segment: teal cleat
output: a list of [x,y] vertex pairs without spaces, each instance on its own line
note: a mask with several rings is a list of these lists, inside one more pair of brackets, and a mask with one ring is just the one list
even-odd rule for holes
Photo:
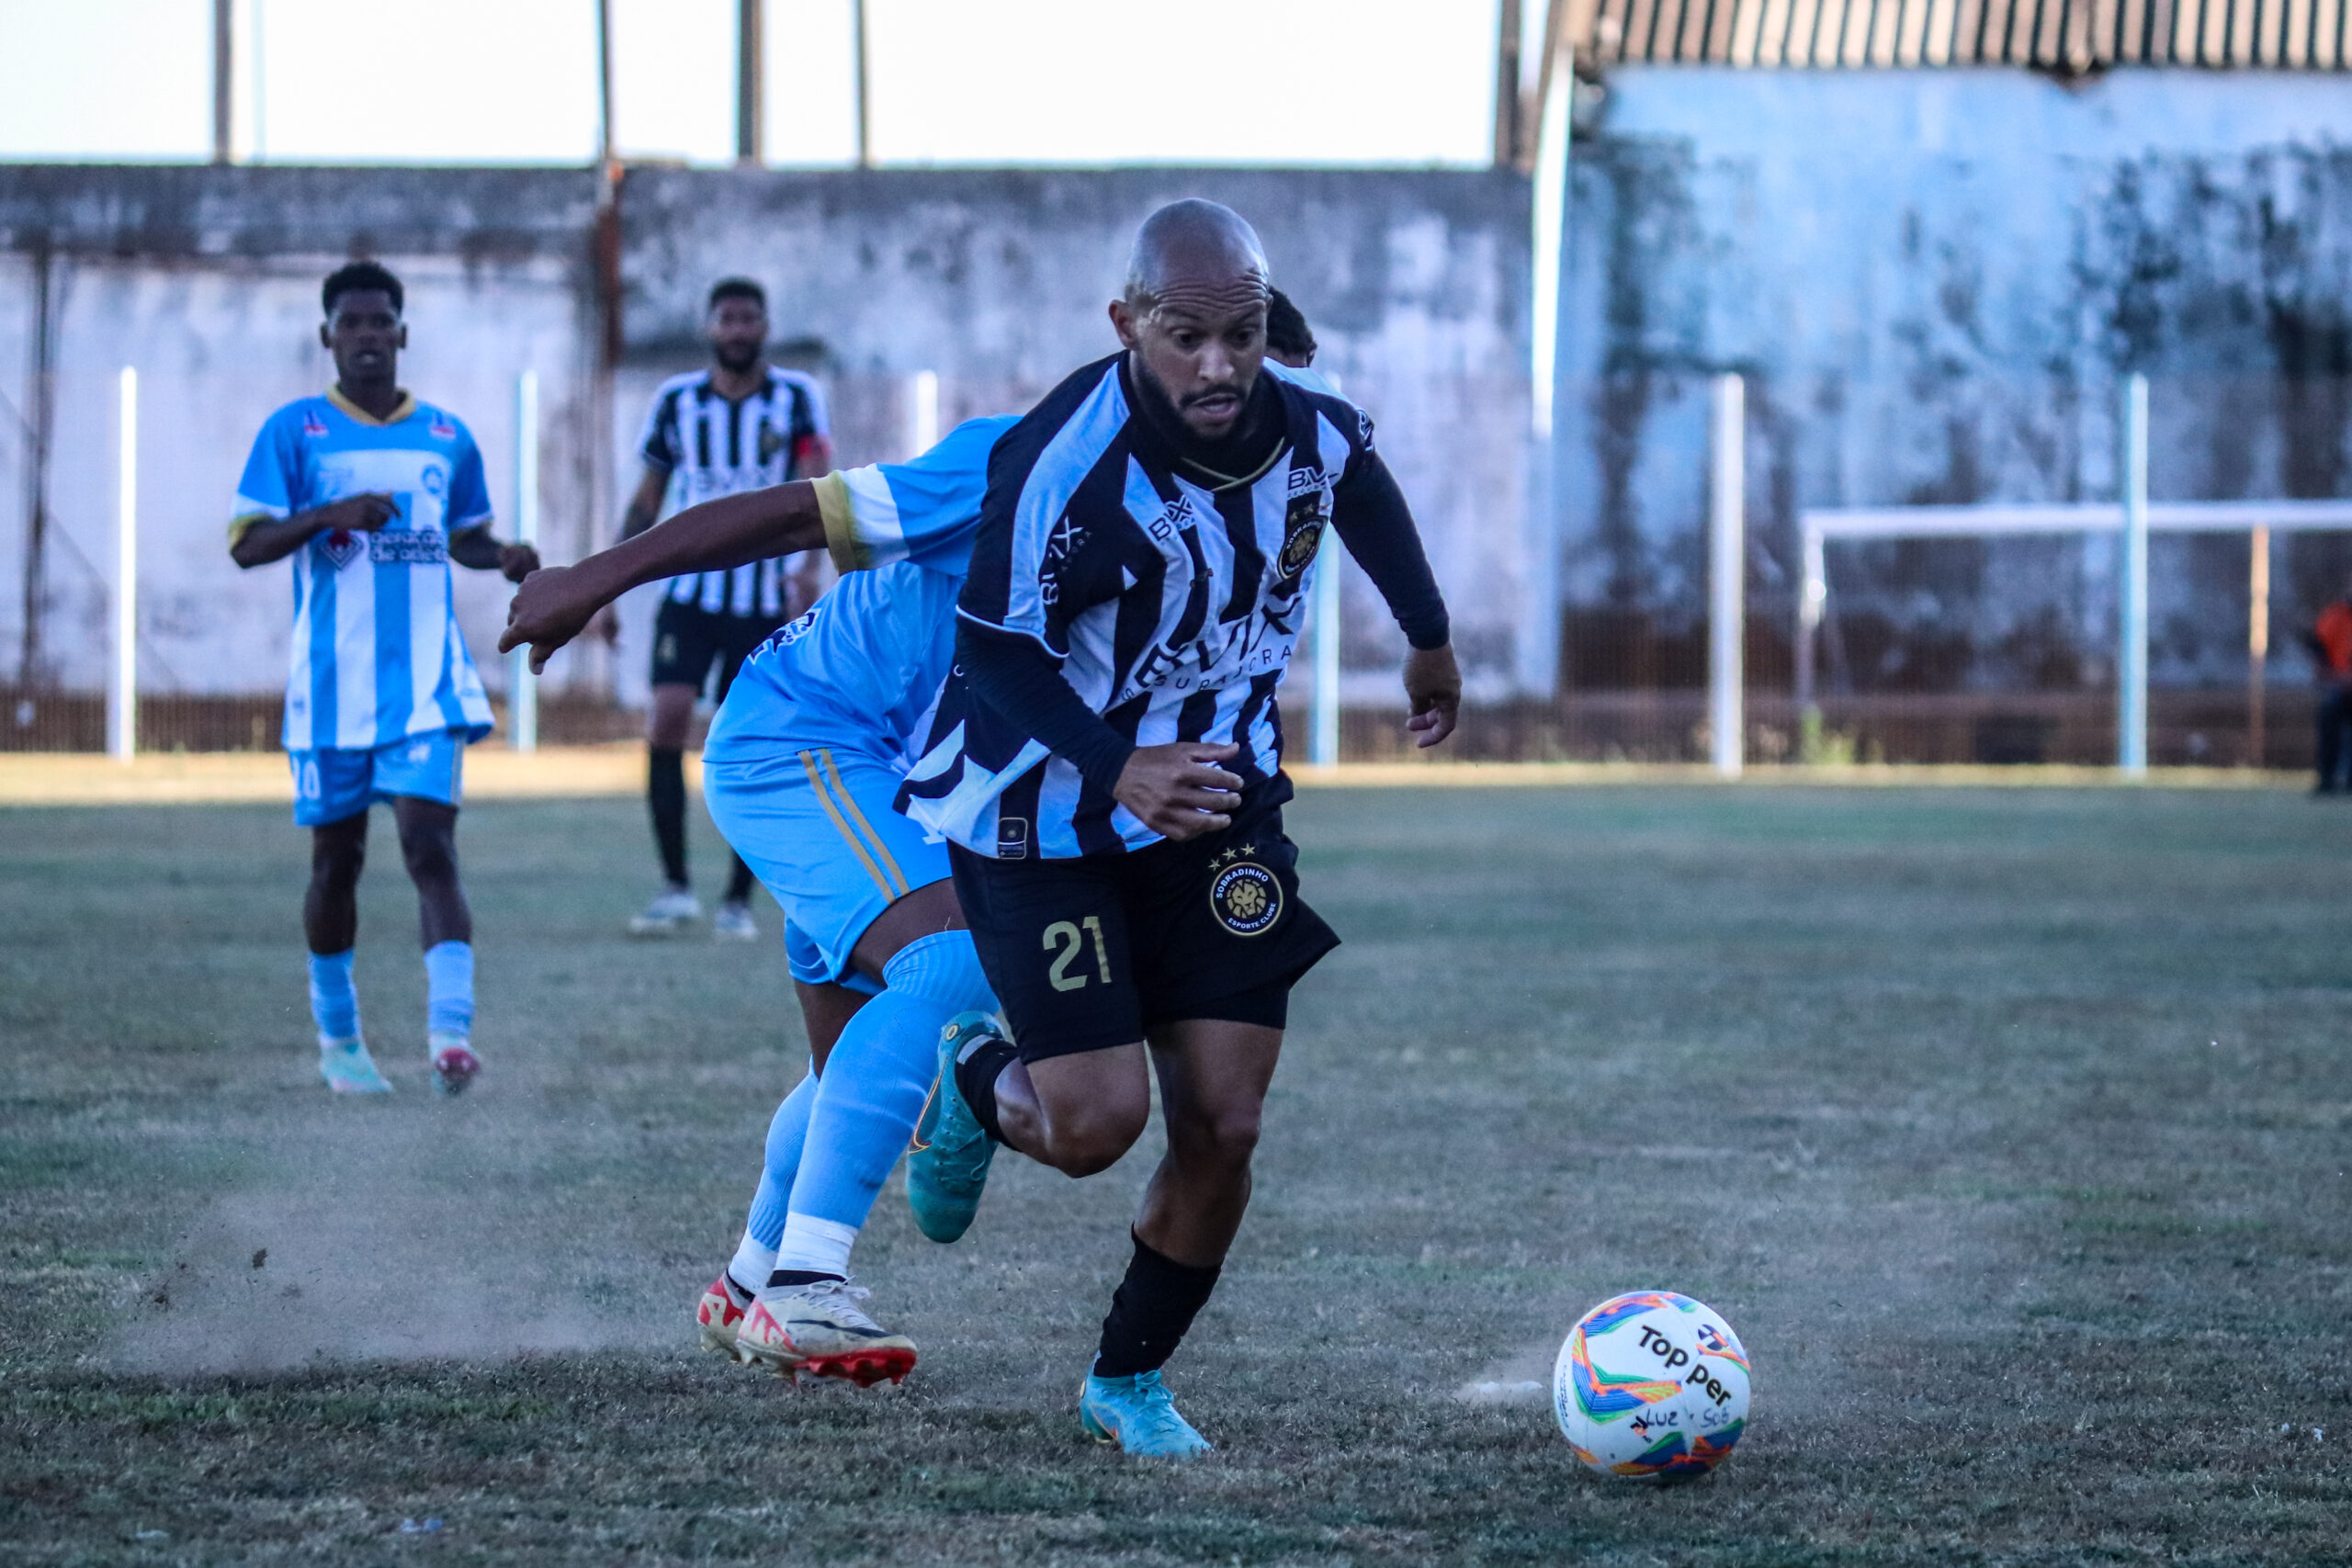
[[956,1062],[978,1040],[1004,1038],[993,1017],[975,1010],[956,1016],[943,1029],[938,1048],[938,1077],[910,1144],[907,1185],[910,1205],[919,1228],[934,1242],[952,1243],[965,1234],[975,1218],[993,1156],[995,1146],[956,1087],[955,1074]]
[[322,1076],[328,1086],[337,1094],[380,1094],[391,1092],[392,1085],[382,1077],[362,1039],[355,1038],[321,1043],[320,1061]]
[[1083,1427],[1098,1443],[1114,1444],[1131,1457],[1181,1460],[1213,1452],[1212,1445],[1176,1411],[1158,1369],[1128,1377],[1105,1379],[1090,1372],[1081,1387],[1080,1411]]

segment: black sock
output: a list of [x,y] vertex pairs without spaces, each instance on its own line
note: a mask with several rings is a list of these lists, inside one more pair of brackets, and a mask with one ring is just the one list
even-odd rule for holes
[[1094,1373],[1106,1378],[1129,1376],[1159,1369],[1174,1352],[1198,1311],[1206,1303],[1218,1279],[1221,1269],[1188,1267],[1160,1254],[1136,1237],[1135,1253],[1103,1324]]
[[666,879],[673,886],[688,886],[685,841],[685,794],[682,748],[652,747],[649,749],[648,798],[655,838]]
[[1001,1073],[1019,1055],[1014,1046],[1000,1038],[983,1034],[956,1061],[954,1070],[956,1088],[972,1110],[977,1121],[993,1141],[1004,1143],[998,1115],[995,1085]]
[[841,1280],[844,1276],[825,1271],[778,1269],[772,1272],[767,1281],[767,1289],[789,1289],[822,1280]]
[[726,895],[726,902],[743,905],[751,898],[755,880],[753,872],[740,855],[734,856],[730,877]]

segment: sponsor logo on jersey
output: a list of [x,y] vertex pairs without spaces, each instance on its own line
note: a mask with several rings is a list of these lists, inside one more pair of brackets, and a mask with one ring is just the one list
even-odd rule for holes
[[346,567],[369,551],[366,538],[348,530],[338,529],[314,538],[313,546],[337,571]]
[[[1223,928],[1236,936],[1253,937],[1270,930],[1278,920],[1284,908],[1281,881],[1268,868],[1251,860],[1232,860],[1216,872],[1210,887],[1209,900],[1213,915]],[[1249,852],[1245,851],[1227,852],[1227,856]]]
[[786,441],[785,434],[773,426],[763,424],[760,432],[757,446],[759,461],[763,465],[770,463],[784,450]]
[[778,628],[766,641],[758,651],[763,653],[789,648],[810,634],[814,630],[825,606],[820,604]]
[[435,440],[454,441],[458,434],[456,426],[445,417],[436,414],[428,428],[429,435]]
[[323,438],[330,434],[328,426],[314,412],[306,411],[303,417],[301,432],[304,437],[313,439]]
[[1019,860],[1027,858],[1029,847],[1029,825],[1026,818],[1015,817],[999,817],[996,859]]
[[438,564],[447,558],[445,539],[437,530],[388,529],[368,535],[368,554],[373,563],[415,565]]

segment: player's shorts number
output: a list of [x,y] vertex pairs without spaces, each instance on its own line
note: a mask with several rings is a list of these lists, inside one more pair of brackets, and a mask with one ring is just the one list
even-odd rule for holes
[[1091,933],[1091,943],[1101,983],[1108,985],[1113,981],[1105,940],[1099,917],[1088,916],[1081,922],[1057,921],[1045,929],[1042,945],[1046,952],[1059,950],[1048,970],[1050,983],[1057,992],[1081,988],[1089,983],[1088,975],[1069,973],[1070,966],[1081,954],[1085,947],[1085,934]]
[[297,797],[306,800],[318,800],[322,795],[322,780],[316,759],[305,758],[297,766]]

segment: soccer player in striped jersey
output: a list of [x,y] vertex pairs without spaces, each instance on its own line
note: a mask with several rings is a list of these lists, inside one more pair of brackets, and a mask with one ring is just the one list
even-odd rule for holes
[[1079,1177],[1108,1168],[1145,1131],[1157,1069],[1169,1142],[1133,1229],[1133,1253],[1080,1395],[1085,1429],[1134,1453],[1183,1458],[1209,1445],[1176,1410],[1159,1373],[1211,1292],[1247,1204],[1261,1106],[1281,1047],[1291,987],[1338,939],[1302,899],[1280,808],[1290,795],[1273,695],[1293,652],[1321,532],[1331,525],[1382,592],[1411,646],[1404,678],[1419,742],[1433,746],[1453,731],[1460,694],[1444,608],[1407,506],[1373,445],[1370,420],[1350,403],[1262,368],[1270,288],[1262,248],[1246,222],[1216,203],[1185,200],[1159,209],[1139,231],[1125,293],[1109,309],[1125,353],[1077,371],[998,443],[964,592],[955,666],[900,799],[904,810],[949,838],[956,892],[1013,1041],[972,1036],[943,1049],[939,1112],[909,1180],[983,1170],[990,1139]]
[[[763,1171],[736,1256],[704,1293],[696,1313],[706,1344],[783,1371],[871,1381],[902,1377],[915,1360],[913,1343],[879,1327],[857,1303],[864,1292],[849,1283],[849,1253],[885,1178],[907,1145],[935,1075],[937,1040],[975,1031],[994,1006],[955,900],[944,845],[890,807],[913,736],[953,658],[955,605],[986,480],[987,453],[1011,419],[969,421],[922,457],[726,498],[691,509],[581,564],[532,576],[514,603],[502,648],[531,644],[535,664],[574,635],[612,599],[640,581],[822,545],[846,574],[840,585],[750,655],[720,709],[705,750],[705,792],[715,819],[786,911],[786,947],[813,1049],[812,1070],[772,1118]],[[947,1212],[917,1211],[928,1232],[949,1240],[972,1218],[968,1204]]]
[[232,558],[246,570],[292,557],[294,618],[283,738],[296,784],[295,821],[313,830],[312,873],[304,905],[311,997],[325,1081],[339,1093],[390,1090],[363,1041],[352,970],[359,880],[372,802],[390,803],[407,869],[418,891],[428,991],[428,1052],[436,1089],[461,1093],[481,1067],[471,1045],[474,962],[470,915],[458,876],[455,842],[463,747],[489,733],[492,721],[481,680],[453,617],[449,561],[520,580],[538,565],[532,547],[496,541],[480,451],[456,417],[418,401],[397,384],[398,355],[406,345],[402,285],[382,265],[360,261],[325,279],[321,342],[335,362],[336,385],[277,411],[263,426],[243,474],[230,531]]
[[[831,465],[829,425],[822,391],[811,378],[769,366],[763,355],[769,325],[764,291],[755,282],[736,276],[718,282],[709,293],[705,329],[713,361],[707,369],[672,378],[659,388],[639,445],[644,471],[622,525],[625,541],[653,525],[670,495],[680,508],[824,472]],[[665,888],[629,925],[637,935],[665,935],[683,931],[701,916],[688,874],[683,759],[696,699],[716,671],[716,696],[722,703],[744,658],[780,625],[806,609],[818,592],[818,555],[802,553],[682,573],[665,583],[655,621],[649,722],[648,801]],[[758,933],[748,905],[754,881],[752,869],[738,855],[712,926],[714,935],[749,940]]]

